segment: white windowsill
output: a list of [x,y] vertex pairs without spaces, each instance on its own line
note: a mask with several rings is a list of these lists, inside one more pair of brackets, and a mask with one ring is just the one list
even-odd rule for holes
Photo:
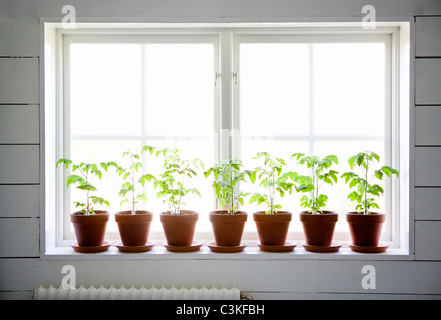
[[136,253],[130,253],[120,252],[115,245],[118,242],[113,242],[108,251],[97,253],[77,253],[70,247],[56,247],[41,254],[41,259],[46,260],[147,260],[151,259],[160,260],[257,260],[414,260],[413,255],[409,254],[408,250],[390,247],[383,253],[361,253],[353,252],[349,247],[347,243],[343,243],[338,252],[328,253],[319,253],[306,251],[303,247],[301,242],[291,241],[297,245],[292,252],[271,252],[261,251],[255,243],[249,243],[245,249],[241,252],[235,253],[224,253],[212,252],[207,245],[208,242],[203,242],[202,246],[198,251],[190,252],[170,252],[164,247],[163,242],[156,242],[152,250],[146,252]]

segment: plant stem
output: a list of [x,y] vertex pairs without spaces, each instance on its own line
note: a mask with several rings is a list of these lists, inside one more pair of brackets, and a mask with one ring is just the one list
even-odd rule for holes
[[364,190],[365,195],[364,210],[364,214],[367,215],[367,188],[368,180],[367,182],[368,178],[368,160],[366,164],[365,177],[365,187],[364,185],[365,190]]
[[233,169],[231,166],[230,179],[230,186],[232,187],[231,194],[231,213],[233,214],[235,213],[234,198],[234,186],[232,186],[233,176]]
[[136,214],[135,213],[135,182],[134,175],[135,173],[133,168],[132,170],[132,215]]

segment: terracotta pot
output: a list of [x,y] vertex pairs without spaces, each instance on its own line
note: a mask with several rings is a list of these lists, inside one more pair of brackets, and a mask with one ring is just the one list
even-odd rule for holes
[[258,234],[261,244],[266,245],[275,245],[280,246],[285,244],[288,232],[290,222],[292,219],[292,213],[285,211],[279,211],[274,214],[267,214],[263,211],[253,213],[253,218],[256,224]]
[[79,212],[75,212],[71,214],[71,221],[73,224],[78,244],[78,246],[90,247],[95,246],[99,246],[103,245],[107,223],[109,219],[108,211],[95,210],[95,215],[84,215]]
[[316,246],[331,246],[335,225],[338,220],[338,213],[331,211],[327,211],[323,210],[321,214],[313,214],[306,211],[300,212],[299,216],[302,223],[303,228],[307,245]]
[[240,245],[245,223],[247,220],[247,213],[242,211],[238,211],[234,214],[228,214],[228,210],[220,210],[216,211],[209,212],[209,218],[212,224],[213,231],[215,240],[217,246],[238,246]]
[[160,214],[160,220],[162,223],[166,239],[168,244],[172,246],[191,246],[193,241],[195,226],[198,219],[198,213],[194,211],[186,210],[181,210],[179,215],[172,214],[169,212],[164,212]]
[[352,240],[354,245],[363,246],[378,246],[379,241],[383,224],[385,220],[385,214],[372,212],[370,214],[366,215],[356,212],[348,212],[346,215],[346,219],[348,223]]
[[115,213],[115,221],[117,222],[122,244],[125,246],[141,246],[147,243],[150,227],[151,222],[153,217],[152,213],[148,211],[136,210],[135,214],[131,214],[131,211],[123,211]]

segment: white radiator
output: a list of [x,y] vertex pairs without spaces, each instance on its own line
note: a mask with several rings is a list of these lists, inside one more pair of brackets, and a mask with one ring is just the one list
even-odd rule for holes
[[209,288],[201,287],[203,288],[187,288],[183,287],[179,288],[167,288],[163,287],[159,288],[152,287],[148,288],[143,287],[139,288],[132,287],[126,288],[122,286],[118,288],[113,286],[106,288],[102,286],[98,288],[91,286],[89,288],[81,286],[75,289],[64,288],[61,286],[57,288],[51,285],[47,288],[41,286],[33,291],[33,299],[38,300],[238,300],[242,299],[251,301],[251,297],[246,294],[241,293],[239,289],[235,288],[229,289],[224,287],[220,288],[213,287]]

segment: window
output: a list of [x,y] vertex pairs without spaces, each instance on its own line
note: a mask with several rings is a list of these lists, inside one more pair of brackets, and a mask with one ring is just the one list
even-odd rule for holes
[[[145,145],[180,149],[184,158],[200,158],[208,165],[213,164],[215,155],[214,114],[217,107],[213,74],[218,66],[216,37],[204,36],[139,36],[129,40],[124,36],[109,37],[65,35],[63,39],[64,47],[64,129],[64,155],[70,159],[88,162],[114,161],[123,165],[122,153],[129,149],[138,151]],[[111,170],[104,177],[97,193],[111,202],[110,213],[129,209],[120,206],[119,187],[123,181]],[[210,182],[202,176],[188,183],[204,191],[204,197],[198,198],[192,195],[186,200],[188,207],[201,213],[202,224],[208,224],[203,213],[209,211],[212,206],[211,197],[206,196],[210,189]],[[161,199],[157,199],[155,190],[148,186],[148,204],[141,204],[137,207],[157,213],[167,210]],[[65,214],[76,210],[71,199],[80,199],[84,196],[76,188],[64,189],[63,205]],[[151,156],[143,169],[157,176],[163,163]],[[73,229],[69,219],[65,215],[64,224],[64,238],[74,238]],[[152,237],[162,237],[162,227],[157,217],[151,227]],[[111,218],[108,224],[109,237],[118,238],[117,224]]]
[[[236,92],[236,103],[240,120],[240,138],[237,142],[237,152],[247,166],[254,167],[262,164],[251,159],[257,152],[264,151],[288,161],[288,169],[306,173],[302,167],[295,167],[295,161],[289,161],[293,152],[323,156],[334,154],[339,157],[338,172],[342,173],[348,170],[347,159],[363,150],[377,151],[383,161],[389,162],[393,146],[391,136],[392,124],[390,120],[391,102],[387,94],[390,88],[391,35],[343,36],[327,35],[293,36],[242,36],[236,37],[235,48],[235,65],[240,78]],[[345,213],[354,210],[354,204],[347,199],[348,187],[341,179],[336,186],[323,185],[321,191],[329,196],[327,206],[340,214],[336,229],[335,239],[348,239]],[[299,207],[299,196],[295,195],[281,200],[283,207],[295,213],[306,209]],[[383,211],[392,212],[392,196],[380,199],[380,205]],[[290,224],[296,239],[303,237],[301,223]],[[383,233],[383,239],[391,240],[390,219]],[[382,185],[390,192],[391,180]],[[251,206],[253,212],[260,209],[256,206]]]
[[[52,221],[57,245],[69,245],[74,237],[68,214],[74,210],[75,188],[66,189],[61,171],[54,171],[54,160],[63,156],[78,161],[123,161],[121,154],[128,149],[148,145],[181,149],[183,157],[203,159],[207,167],[223,159],[240,158],[249,169],[261,164],[253,159],[257,152],[264,151],[288,161],[288,168],[302,172],[290,159],[291,153],[300,152],[322,156],[335,153],[340,159],[339,172],[348,171],[347,159],[361,150],[372,150],[380,154],[382,162],[406,171],[405,148],[401,148],[406,127],[399,125],[403,118],[398,97],[397,58],[400,53],[398,28],[386,27],[370,32],[340,24],[339,28],[263,27],[212,26],[179,29],[171,27],[144,29],[81,28],[77,30],[57,30],[48,41],[54,45],[46,47],[45,57],[46,79],[46,158],[53,161],[46,161],[46,211],[55,212],[47,221]],[[380,202],[381,210],[389,212],[381,240],[398,242],[403,235],[403,201],[407,190],[400,177],[400,182],[387,181],[384,185],[386,192]],[[202,197],[188,198],[186,208],[200,212],[196,237],[203,240],[213,239],[208,214],[215,204],[211,181],[202,175],[190,183],[201,191]],[[353,210],[354,204],[347,200],[348,188],[341,180],[329,193],[328,209],[338,211],[340,215],[334,240],[349,240],[344,213]],[[122,182],[115,174],[107,174],[100,185],[100,194],[111,202],[110,213],[122,209],[117,191]],[[301,241],[304,235],[297,214],[304,209],[299,206],[300,194],[282,198],[283,208],[294,213],[289,238]],[[153,188],[149,187],[147,209],[157,213],[151,231],[151,238],[164,239],[158,214],[166,209]],[[249,242],[258,239],[251,213],[263,209],[252,205],[245,205],[249,216],[244,236]],[[108,227],[108,237],[118,239],[117,226],[111,217]],[[162,161],[153,159],[148,170],[158,175]],[[247,184],[246,188],[252,192],[257,187]]]

